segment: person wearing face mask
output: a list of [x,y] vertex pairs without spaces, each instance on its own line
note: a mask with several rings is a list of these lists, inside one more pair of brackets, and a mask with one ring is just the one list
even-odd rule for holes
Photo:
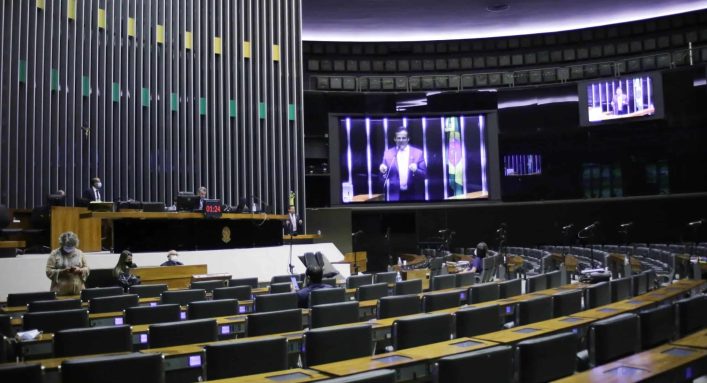
[[103,195],[101,178],[95,177],[91,179],[91,187],[83,192],[82,198],[88,203],[95,201],[104,201],[104,196]]
[[113,273],[114,278],[116,279],[119,285],[120,285],[127,291],[130,286],[137,285],[141,283],[140,278],[130,272],[130,269],[139,267],[133,262],[132,252],[125,250],[120,254],[118,262],[114,268]]
[[47,261],[46,268],[46,275],[51,281],[51,291],[55,291],[59,295],[75,295],[79,294],[81,290],[85,288],[85,283],[90,271],[83,252],[77,248],[79,240],[76,234],[72,232],[64,232],[59,237],[59,241],[60,247],[52,251]]
[[160,266],[177,266],[182,265],[184,264],[179,261],[178,260],[178,254],[176,250],[170,250],[168,254],[167,253],[168,260],[161,264]]

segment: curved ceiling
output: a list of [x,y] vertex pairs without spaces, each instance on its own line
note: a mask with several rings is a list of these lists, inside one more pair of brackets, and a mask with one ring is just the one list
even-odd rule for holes
[[414,41],[480,38],[531,34],[585,28],[664,16],[707,8],[707,0],[499,0],[493,1],[469,0],[303,0],[303,39],[307,41]]

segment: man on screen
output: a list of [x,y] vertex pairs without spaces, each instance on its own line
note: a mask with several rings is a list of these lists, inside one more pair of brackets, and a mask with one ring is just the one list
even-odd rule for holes
[[409,145],[409,133],[405,127],[399,127],[395,133],[395,146],[385,151],[382,162],[379,167],[379,170],[382,175],[388,201],[409,200],[425,200],[424,186],[424,182],[426,174],[426,165],[422,150]]

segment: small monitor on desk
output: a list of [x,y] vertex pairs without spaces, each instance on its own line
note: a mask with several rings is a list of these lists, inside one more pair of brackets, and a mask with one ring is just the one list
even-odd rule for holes
[[92,201],[91,203],[90,201],[88,208],[90,211],[99,212],[112,212],[113,210],[113,202],[96,201]]
[[51,194],[47,196],[47,206],[66,206],[66,196],[63,194]]
[[197,209],[199,205],[199,200],[201,198],[197,195],[190,192],[180,192],[177,196],[177,211],[193,211]]
[[142,210],[145,212],[163,212],[165,209],[165,204],[162,202],[143,202],[142,205]]

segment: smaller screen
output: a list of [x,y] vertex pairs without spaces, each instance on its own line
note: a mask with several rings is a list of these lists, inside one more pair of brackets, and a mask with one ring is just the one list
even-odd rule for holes
[[540,155],[536,154],[510,154],[504,156],[503,160],[504,164],[504,176],[521,176],[540,175],[542,172],[542,160]]
[[655,88],[652,77],[648,75],[609,80],[600,80],[586,84],[588,122],[595,122],[636,117],[651,116],[656,113],[655,98]]

